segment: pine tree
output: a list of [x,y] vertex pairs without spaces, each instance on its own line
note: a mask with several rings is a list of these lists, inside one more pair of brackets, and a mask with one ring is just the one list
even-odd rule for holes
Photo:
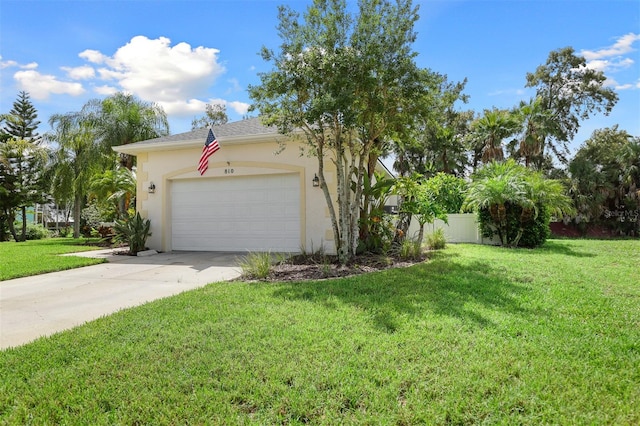
[[0,131],[0,140],[5,141],[9,139],[24,140],[32,143],[39,144],[42,139],[35,131],[40,123],[37,119],[37,112],[30,100],[28,92],[20,91],[12,109],[5,117],[4,127]]

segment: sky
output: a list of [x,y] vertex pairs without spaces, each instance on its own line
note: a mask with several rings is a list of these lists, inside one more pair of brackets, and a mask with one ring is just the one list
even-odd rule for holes
[[[0,0],[0,112],[8,114],[20,90],[28,91],[41,121],[38,133],[43,134],[51,130],[48,122],[50,115],[79,111],[88,100],[102,98],[119,91],[131,93],[140,99],[160,104],[168,114],[171,134],[190,131],[192,119],[203,116],[206,103],[223,103],[232,122],[246,115],[251,102],[247,92],[248,85],[259,85],[259,73],[271,70],[272,64],[264,62],[259,55],[262,45],[277,50],[280,43],[276,28],[278,5],[285,4],[302,13],[312,0],[154,0],[95,0],[73,1],[47,0]],[[533,96],[535,91],[525,87],[527,74],[546,62],[551,51],[569,46],[586,58],[588,66],[605,72],[607,85],[618,93],[619,101],[609,116],[597,114],[583,123],[571,146],[574,151],[597,129],[614,126],[640,137],[640,0],[413,0],[419,6],[420,19],[416,24],[417,40],[414,45],[418,66],[446,75],[451,82],[468,80],[464,93],[469,96],[469,103],[458,108],[481,113],[484,109],[513,107]]]

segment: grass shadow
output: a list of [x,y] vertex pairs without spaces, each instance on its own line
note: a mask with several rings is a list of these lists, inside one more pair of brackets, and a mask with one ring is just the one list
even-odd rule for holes
[[456,261],[456,253],[437,252],[428,262],[410,267],[335,280],[285,283],[279,284],[274,291],[274,295],[285,299],[304,300],[322,304],[330,308],[335,307],[337,301],[354,306],[367,311],[372,315],[374,325],[380,330],[391,333],[397,329],[396,317],[404,315],[423,316],[427,310],[433,314],[459,318],[481,327],[490,327],[494,325],[493,321],[487,313],[491,310],[498,310],[521,316],[538,314],[522,306],[519,295],[528,290],[527,284],[509,278],[506,270],[501,270],[481,261],[477,261],[464,264]]

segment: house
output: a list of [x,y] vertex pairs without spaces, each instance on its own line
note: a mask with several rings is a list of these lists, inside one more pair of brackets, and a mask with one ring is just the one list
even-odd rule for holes
[[[300,150],[306,142],[278,134],[276,128],[264,126],[258,117],[213,127],[220,149],[210,157],[208,170],[201,176],[196,168],[209,130],[200,129],[189,132],[116,147],[117,152],[135,155],[137,159],[137,208],[142,216],[150,219],[152,236],[146,241],[149,248],[164,251],[186,250],[195,251],[234,251],[313,252],[321,248],[328,253],[335,253],[334,238],[326,200],[321,188],[314,186],[318,167],[318,159]],[[326,161],[324,173],[330,193],[336,194],[335,170],[331,161]]]

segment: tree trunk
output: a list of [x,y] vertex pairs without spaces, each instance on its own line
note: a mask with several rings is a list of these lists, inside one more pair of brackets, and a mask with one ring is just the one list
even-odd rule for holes
[[73,238],[79,238],[80,236],[81,213],[82,209],[82,197],[80,193],[76,193],[74,199],[74,223]]
[[15,241],[18,242],[20,241],[17,236],[14,223],[15,221],[15,213],[11,210],[7,210],[6,213],[6,219],[8,226],[10,232]]
[[26,206],[21,206],[21,216],[22,220],[21,233],[20,241],[26,241],[27,220],[26,215]]

